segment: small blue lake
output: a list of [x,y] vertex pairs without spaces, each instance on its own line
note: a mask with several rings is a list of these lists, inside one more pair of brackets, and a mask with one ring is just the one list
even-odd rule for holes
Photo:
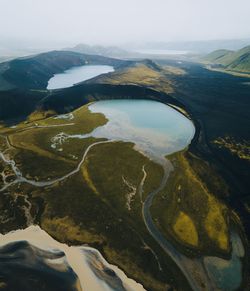
[[113,70],[115,69],[111,66],[103,65],[85,65],[83,66],[75,67],[65,71],[64,72],[59,74],[55,74],[48,82],[47,90],[48,89],[50,90],[70,87],[76,84],[90,79],[102,74],[103,74],[115,71]]

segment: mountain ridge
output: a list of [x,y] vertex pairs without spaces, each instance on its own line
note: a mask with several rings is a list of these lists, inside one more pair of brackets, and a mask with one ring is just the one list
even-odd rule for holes
[[128,51],[119,47],[115,46],[108,46],[94,45],[90,45],[82,43],[80,43],[75,46],[70,48],[67,48],[64,50],[71,51],[86,54],[102,56],[106,57],[117,58],[123,58],[128,57],[131,53]]

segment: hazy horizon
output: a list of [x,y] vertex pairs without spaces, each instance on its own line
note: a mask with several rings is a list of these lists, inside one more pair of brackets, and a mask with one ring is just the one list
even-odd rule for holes
[[0,14],[0,36],[3,42],[29,43],[34,46],[49,45],[65,46],[80,43],[110,45],[116,45],[134,42],[156,42],[191,41],[222,39],[250,38],[250,2],[246,0],[233,1],[225,0],[211,0],[206,2],[198,0],[177,0],[173,1],[167,0],[129,0],[125,1],[107,0],[102,2],[97,0],[86,1],[76,0],[55,0],[51,1],[45,0],[0,0],[1,7]]

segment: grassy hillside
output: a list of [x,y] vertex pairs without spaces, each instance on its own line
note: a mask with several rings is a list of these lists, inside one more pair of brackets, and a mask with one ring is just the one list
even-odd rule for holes
[[249,73],[250,71],[250,46],[247,46],[237,51],[223,50],[218,50],[211,53],[204,57],[203,60],[204,61],[214,64],[218,64],[223,66],[226,70],[230,70],[240,72],[244,72]]
[[232,62],[229,63],[228,68],[233,70],[246,72],[250,72],[250,46],[248,46],[236,52],[235,52],[233,56]]
[[85,83],[105,84],[122,85],[137,85],[141,87],[150,88],[155,90],[161,92],[168,94],[173,93],[173,85],[168,77],[171,75],[179,75],[185,74],[185,71],[172,66],[160,66],[151,60],[146,59],[129,66],[116,71],[109,74],[97,76],[97,77],[87,81]]
[[221,60],[224,58],[231,56],[234,52],[229,50],[221,49],[219,50],[217,50],[210,53],[203,58],[206,61],[215,63],[216,62],[221,63]]

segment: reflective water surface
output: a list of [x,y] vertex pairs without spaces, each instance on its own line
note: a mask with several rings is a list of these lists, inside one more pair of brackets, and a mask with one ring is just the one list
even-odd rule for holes
[[57,89],[70,87],[77,83],[82,82],[95,77],[101,74],[109,73],[114,71],[114,69],[112,66],[100,65],[85,65],[83,66],[75,67],[65,71],[65,72],[58,74],[55,75],[49,80],[47,88],[48,89],[52,90],[53,89]]

